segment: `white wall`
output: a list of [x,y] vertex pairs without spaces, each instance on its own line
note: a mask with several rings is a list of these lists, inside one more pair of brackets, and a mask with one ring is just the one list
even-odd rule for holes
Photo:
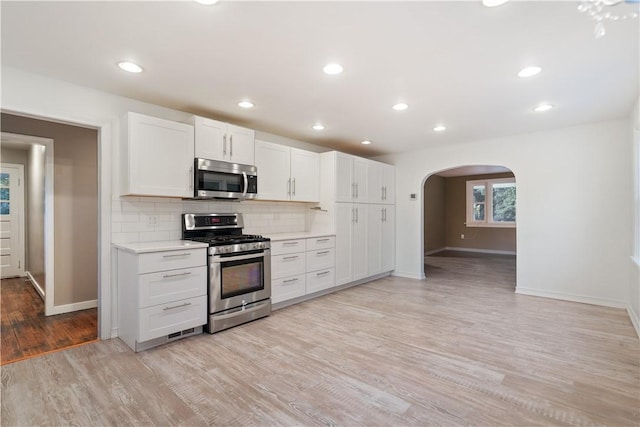
[[[631,164],[630,127],[629,120],[620,120],[502,138],[464,143],[379,158],[396,165],[397,187],[397,275],[418,278],[423,277],[423,198],[422,186],[426,177],[435,172],[464,165],[483,164],[501,165],[513,170],[518,184],[517,207],[517,292],[626,308],[628,299],[628,262],[631,245]],[[409,201],[409,193],[417,193],[417,200]]]

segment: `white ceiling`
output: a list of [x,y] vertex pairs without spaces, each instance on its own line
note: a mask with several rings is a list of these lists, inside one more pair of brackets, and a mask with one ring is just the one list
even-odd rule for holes
[[[418,2],[222,2],[209,7],[192,2],[1,2],[2,64],[175,109],[203,115],[353,153],[367,155],[405,151],[458,142],[518,134],[628,116],[639,94],[639,19],[606,23],[607,35],[595,40],[593,20],[577,10],[578,2],[511,2],[496,8],[484,8],[479,1]],[[115,66],[121,59],[138,62],[146,71],[137,75],[125,74]],[[523,81],[515,75],[522,67],[533,64],[543,66],[542,74]],[[323,74],[322,67],[329,62],[341,62],[345,72],[334,77]],[[557,107],[545,113],[533,113],[532,108],[543,100]],[[246,97],[257,106],[245,111],[235,104]],[[396,102],[406,102],[410,107],[401,113],[390,109]],[[639,9],[637,3],[616,5],[616,11]],[[431,128],[443,122],[449,129],[438,135]],[[310,128],[317,120],[327,125],[321,133]],[[374,142],[367,147],[358,143],[366,138]]]

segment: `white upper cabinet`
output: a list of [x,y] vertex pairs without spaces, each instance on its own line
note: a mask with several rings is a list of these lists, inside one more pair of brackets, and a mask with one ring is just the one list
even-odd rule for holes
[[224,161],[242,164],[253,165],[255,160],[254,146],[255,134],[253,130],[206,118],[194,116],[195,138],[195,157],[207,159]]
[[194,129],[191,125],[147,116],[130,112],[122,119],[121,128],[122,133],[120,154],[121,158],[120,170],[121,195],[131,195],[175,197],[193,197]]
[[292,186],[291,201],[317,202],[320,200],[320,158],[318,153],[311,152],[295,148],[291,148],[291,172]]
[[395,204],[395,166],[382,163],[378,163],[381,165],[381,182],[382,192],[383,196],[382,201],[383,204]]
[[374,161],[369,161],[368,178],[368,197],[367,201],[370,203],[395,204],[395,170],[394,166]]
[[259,140],[255,140],[255,146],[256,160],[255,164],[258,170],[258,199],[265,200],[290,200],[290,170],[291,154],[290,147],[288,147]]
[[319,154],[264,141],[256,140],[255,144],[256,164],[258,171],[258,199],[265,200],[278,200],[312,202],[318,202],[320,197],[320,159]]
[[363,203],[368,202],[369,193],[369,167],[370,161],[366,159],[342,153],[336,153],[336,202],[356,202]]

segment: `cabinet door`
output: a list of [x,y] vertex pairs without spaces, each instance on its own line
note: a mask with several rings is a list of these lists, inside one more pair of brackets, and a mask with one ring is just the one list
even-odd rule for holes
[[381,168],[381,183],[383,194],[383,198],[382,203],[389,204],[395,204],[395,167],[391,165],[384,164],[380,164]]
[[367,239],[368,261],[368,275],[370,276],[378,274],[382,272],[382,224],[384,216],[383,205],[378,204],[367,205]]
[[255,149],[254,145],[255,141],[255,132],[251,129],[250,129],[229,124],[227,126],[227,136],[228,148],[226,161],[240,164],[253,165],[255,164]]
[[301,274],[296,276],[281,278],[272,280],[272,293],[271,298],[273,304],[299,297],[305,295],[306,289],[305,278],[305,274]]
[[363,204],[354,204],[354,217],[352,237],[352,248],[353,280],[357,280],[368,276],[368,253],[369,249],[367,219],[367,205]]
[[369,191],[368,172],[370,161],[366,159],[355,157],[353,163],[353,180],[355,187],[355,194],[354,201],[361,203],[368,202]]
[[122,165],[128,168],[128,182],[124,184],[125,194],[130,194],[152,196],[193,197],[192,181],[194,150],[194,131],[193,126],[185,124],[142,115],[135,113],[128,113],[128,133],[127,137],[128,151],[128,165]]
[[309,202],[319,202],[320,198],[320,154],[294,148],[291,148],[291,171],[292,189],[291,200]]
[[194,121],[195,125],[195,157],[214,160],[227,160],[224,158],[227,153],[227,144],[225,135],[227,131],[227,124],[223,122],[196,116]]
[[395,269],[395,206],[389,205],[385,205],[383,208],[382,237],[381,247],[382,249],[382,272],[391,271]]
[[256,159],[255,164],[258,169],[258,199],[267,200],[289,200],[290,186],[290,148],[284,146],[263,141],[257,140],[255,144]]
[[367,201],[370,203],[382,203],[384,194],[381,181],[382,165],[381,163],[370,161],[368,167],[368,194]]
[[342,153],[336,153],[336,202],[352,202],[355,194],[355,188],[353,180],[353,157]]
[[336,223],[335,252],[336,268],[335,273],[336,285],[341,285],[352,281],[352,232],[354,216],[355,212],[352,203],[336,203]]

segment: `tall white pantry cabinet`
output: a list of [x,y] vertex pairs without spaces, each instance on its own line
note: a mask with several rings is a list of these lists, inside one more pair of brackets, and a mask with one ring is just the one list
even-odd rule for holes
[[329,221],[336,233],[335,251],[336,255],[336,285],[345,284],[392,271],[395,267],[395,168],[389,165],[338,152],[333,151],[321,154],[321,206],[328,210]]

